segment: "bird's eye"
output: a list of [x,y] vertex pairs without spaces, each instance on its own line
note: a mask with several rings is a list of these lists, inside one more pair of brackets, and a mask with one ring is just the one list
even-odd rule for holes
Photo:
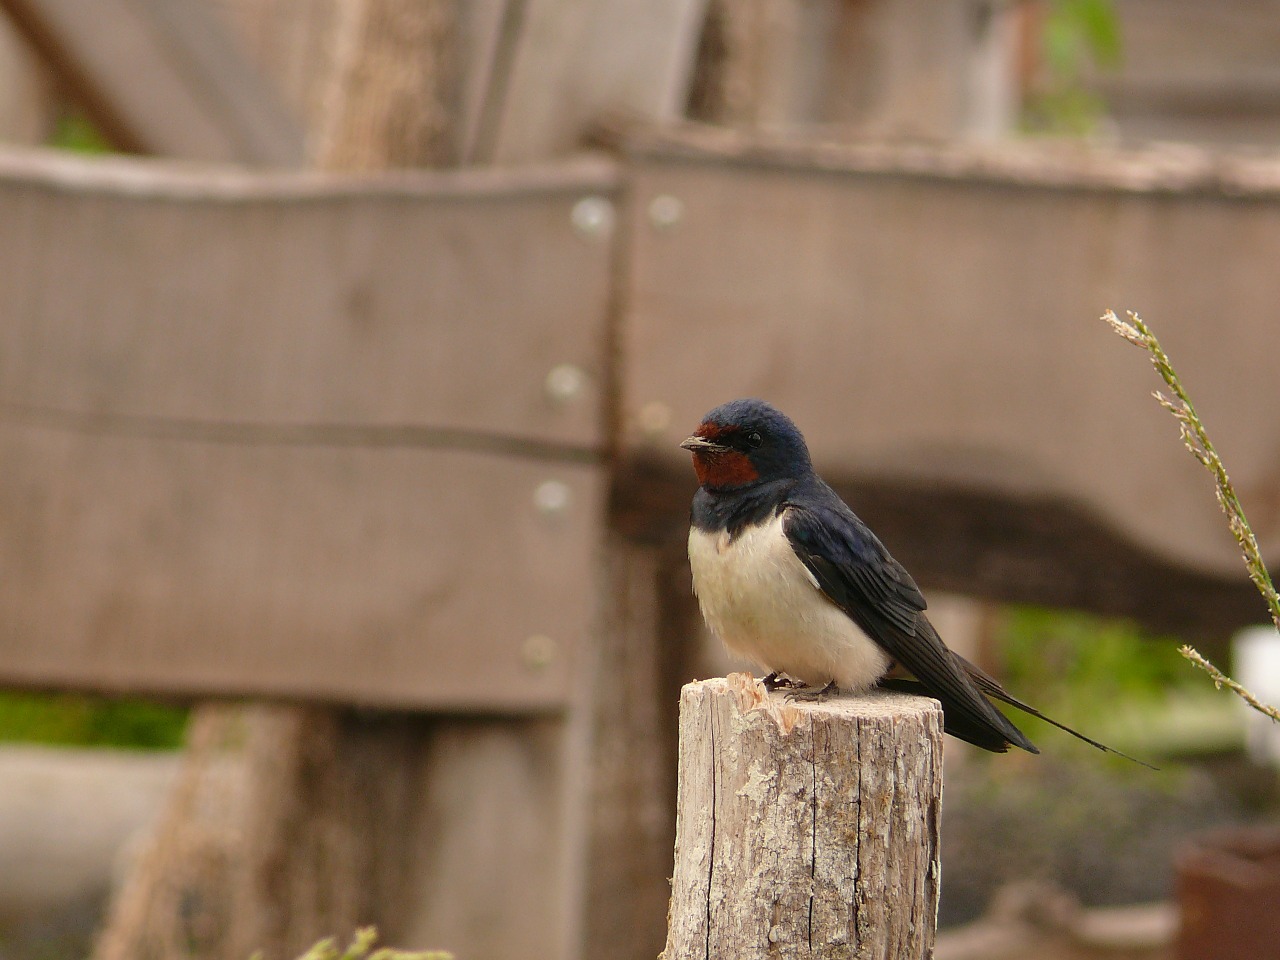
[[759,432],[751,432],[746,438],[748,445],[753,448],[759,448],[763,442],[763,438]]

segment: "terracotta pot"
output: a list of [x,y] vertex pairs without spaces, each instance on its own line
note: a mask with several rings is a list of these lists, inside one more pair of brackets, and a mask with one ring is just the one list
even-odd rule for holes
[[1280,957],[1280,827],[1247,827],[1211,831],[1189,842],[1176,858],[1177,894],[1181,915],[1176,957],[1180,960],[1263,960]]

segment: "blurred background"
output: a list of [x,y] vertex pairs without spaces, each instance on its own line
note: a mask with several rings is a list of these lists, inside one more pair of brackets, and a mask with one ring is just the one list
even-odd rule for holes
[[1178,655],[1190,642],[1265,700],[1280,701],[1278,642],[1202,471],[1150,394],[1159,384],[1144,358],[1095,319],[1106,309],[1139,311],[1158,331],[1224,458],[1267,557],[1280,560],[1280,324],[1280,2],[1254,0],[0,0],[0,959],[292,956],[317,939],[376,922],[389,942],[476,957],[654,957],[663,945],[674,826],[675,724],[680,684],[738,668],[700,626],[682,550],[693,478],[678,443],[715,404],[760,395],[792,414],[811,441],[818,466],[919,580],[944,639],[1046,713],[1160,768],[1154,772],[1019,719],[1043,754],[993,756],[947,741],[939,959],[1280,957],[1280,731]]

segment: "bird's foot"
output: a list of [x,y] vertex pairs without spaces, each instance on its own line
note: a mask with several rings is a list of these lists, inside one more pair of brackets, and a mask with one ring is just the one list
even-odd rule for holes
[[777,672],[772,672],[765,676],[761,681],[768,692],[772,693],[776,690],[781,689],[794,689],[801,688],[805,685],[801,682]]
[[839,695],[839,688],[836,681],[832,680],[819,689],[810,688],[792,691],[786,694],[787,699],[800,702],[820,703]]

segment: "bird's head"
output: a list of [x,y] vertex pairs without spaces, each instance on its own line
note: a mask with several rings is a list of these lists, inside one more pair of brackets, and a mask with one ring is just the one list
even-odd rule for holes
[[693,434],[680,444],[692,452],[695,472],[701,486],[709,490],[730,490],[776,480],[801,477],[811,470],[811,461],[803,435],[788,417],[766,402],[756,399],[739,399],[722,405],[709,412]]

